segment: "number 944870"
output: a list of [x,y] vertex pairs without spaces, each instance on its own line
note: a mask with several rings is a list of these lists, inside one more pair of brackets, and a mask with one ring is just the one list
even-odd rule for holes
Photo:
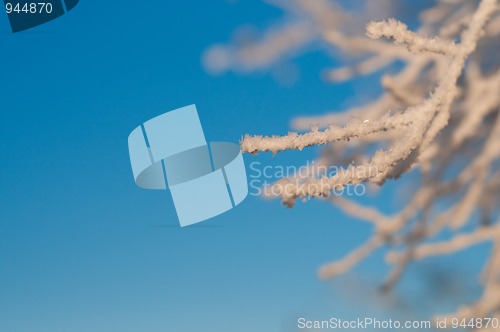
[[48,14],[52,13],[52,3],[37,2],[39,3],[34,2],[32,3],[25,3],[22,5],[18,3],[6,3],[5,8],[7,14],[16,13],[40,14],[44,14],[44,13]]

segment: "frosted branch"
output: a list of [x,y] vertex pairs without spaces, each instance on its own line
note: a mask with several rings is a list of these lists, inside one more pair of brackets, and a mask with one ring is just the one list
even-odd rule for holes
[[377,39],[381,37],[386,37],[394,39],[396,43],[406,45],[409,50],[414,53],[426,52],[430,52],[452,56],[457,53],[457,47],[452,41],[444,41],[437,37],[429,38],[422,37],[411,31],[409,31],[407,25],[404,24],[394,19],[390,19],[387,21],[371,22],[366,26],[367,36],[373,39]]
[[[329,83],[348,80],[361,75],[378,74],[387,66],[396,62],[404,64],[402,70],[382,77],[381,84],[385,91],[375,100],[343,110],[317,116],[311,115],[322,110],[304,110],[304,116],[293,120],[292,127],[304,133],[291,132],[286,135],[245,135],[241,141],[241,151],[254,154],[265,151],[301,150],[310,146],[325,146],[317,163],[326,166],[341,166],[336,173],[320,177],[311,172],[304,175],[284,178],[265,188],[268,196],[280,197],[285,205],[292,207],[300,199],[330,196],[334,190],[361,183],[379,185],[396,178],[403,193],[411,193],[400,211],[388,216],[374,207],[367,207],[353,200],[332,195],[329,201],[345,213],[366,222],[374,228],[374,234],[367,242],[340,260],[323,266],[319,271],[321,278],[330,278],[347,272],[379,248],[386,246],[398,249],[387,253],[386,258],[393,267],[383,287],[389,288],[397,282],[410,262],[437,255],[446,255],[464,250],[476,244],[491,241],[494,248],[482,276],[484,295],[475,303],[459,308],[457,312],[447,317],[500,317],[500,92],[500,71],[498,59],[500,20],[497,0],[471,1],[439,1],[421,14],[421,24],[417,31],[410,31],[405,24],[394,19],[373,21],[366,26],[365,35],[357,29],[360,20],[330,1],[272,0],[273,4],[285,12],[285,19],[251,42],[217,46],[208,63],[224,70],[247,71],[267,69],[284,59],[288,61],[310,49],[323,50],[329,55],[345,55],[345,66],[327,69],[323,75]],[[364,22],[371,21],[369,9]],[[381,37],[392,39],[394,43],[385,42]],[[411,172],[415,177],[403,176]]]

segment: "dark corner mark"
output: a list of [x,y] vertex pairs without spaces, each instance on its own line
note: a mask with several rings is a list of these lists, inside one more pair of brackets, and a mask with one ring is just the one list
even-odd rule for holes
[[4,9],[9,19],[11,28],[14,33],[26,30],[41,25],[57,18],[63,15],[74,8],[79,2],[79,0],[4,0]]

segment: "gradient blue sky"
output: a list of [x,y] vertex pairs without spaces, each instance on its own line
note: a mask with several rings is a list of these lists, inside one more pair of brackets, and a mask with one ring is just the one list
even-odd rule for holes
[[[421,294],[427,280],[437,276],[421,266],[412,270],[399,289],[411,299],[401,297],[399,292],[385,298],[383,307],[381,298],[365,299],[375,289],[386,270],[379,253],[346,278],[328,284],[316,278],[317,267],[348,252],[370,235],[370,228],[347,217],[324,202],[312,201],[287,210],[276,201],[268,202],[252,196],[235,209],[197,226],[179,229],[169,192],[140,190],[134,183],[128,159],[127,136],[137,125],[168,110],[196,103],[208,141],[238,141],[244,133],[278,134],[289,131],[289,121],[297,115],[323,113],[336,105],[340,108],[369,87],[362,99],[372,98],[380,89],[374,77],[338,85],[325,85],[320,78],[320,70],[335,63],[317,52],[299,59],[300,81],[290,87],[281,86],[268,74],[210,76],[202,70],[201,54],[211,43],[228,40],[235,28],[246,22],[264,26],[282,13],[255,1],[226,2],[134,1],[107,2],[84,0],[72,11],[57,20],[23,33],[11,34],[6,15],[0,14],[0,149],[1,153],[0,196],[0,332],[137,331],[295,331],[297,317],[324,319],[334,316],[345,318],[372,315],[379,317],[425,317],[433,305],[452,310],[445,300],[430,300]],[[476,258],[488,249],[481,248],[447,264],[440,261],[425,263],[427,267],[440,266],[443,276],[463,274],[466,286],[475,291],[474,274],[482,262]],[[247,163],[258,161],[265,165],[299,165],[314,157],[318,150],[312,149],[302,152],[288,152],[277,155],[244,156]],[[384,196],[378,202],[387,211],[398,207]],[[393,310],[404,302],[407,310]]]

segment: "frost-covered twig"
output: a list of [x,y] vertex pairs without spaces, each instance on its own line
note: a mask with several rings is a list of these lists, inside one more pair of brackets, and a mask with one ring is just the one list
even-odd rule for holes
[[412,31],[408,31],[408,26],[394,19],[389,19],[388,21],[372,22],[369,23],[366,28],[367,34],[370,38],[375,39],[382,37],[386,37],[394,39],[397,44],[405,44],[410,51],[415,53],[426,52],[432,52],[452,56],[456,55],[458,50],[456,44],[450,41],[443,40],[437,37],[429,38],[422,37]]
[[405,126],[413,121],[407,116],[393,116],[387,114],[379,119],[374,121],[366,120],[360,121],[356,119],[351,120],[345,127],[339,127],[331,126],[324,130],[316,130],[301,134],[295,132],[291,132],[285,136],[254,136],[246,135],[240,143],[242,152],[253,153],[260,151],[270,151],[274,153],[290,149],[302,150],[303,148],[315,145],[322,145],[328,143],[344,140],[348,141],[354,138],[357,138],[379,132]]

